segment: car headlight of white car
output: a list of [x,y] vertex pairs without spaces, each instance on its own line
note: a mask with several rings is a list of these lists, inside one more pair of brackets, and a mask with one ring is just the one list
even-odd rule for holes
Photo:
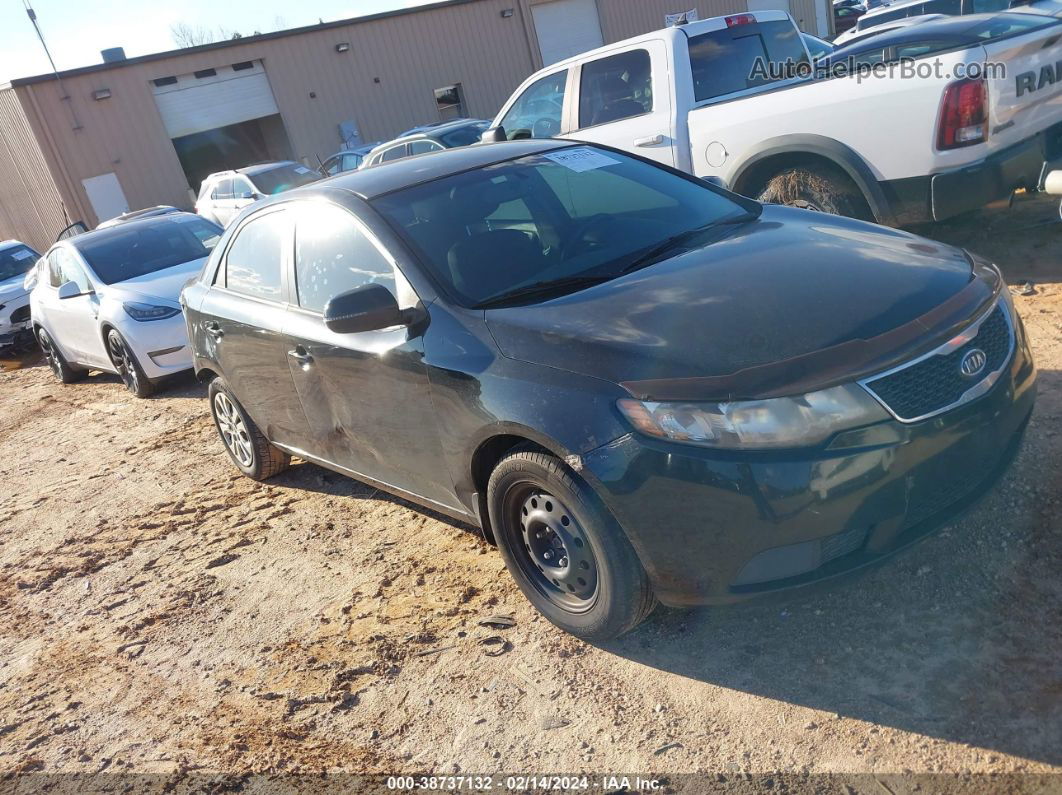
[[155,305],[138,302],[124,302],[123,307],[127,314],[132,318],[137,321],[143,322],[167,319],[175,316],[181,313],[180,309],[175,307],[160,305]]
[[758,400],[711,403],[669,403],[624,399],[618,401],[618,407],[637,429],[645,434],[673,441],[726,449],[759,449],[807,446],[820,443],[836,432],[889,419],[889,415],[878,402],[859,386],[850,384],[792,397]]

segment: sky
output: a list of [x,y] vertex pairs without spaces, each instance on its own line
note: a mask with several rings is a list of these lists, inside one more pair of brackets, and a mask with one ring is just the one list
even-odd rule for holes
[[[178,23],[214,30],[221,28],[245,35],[330,21],[420,5],[431,0],[316,0],[311,3],[293,3],[288,0],[97,0],[30,0],[58,70],[63,70],[101,63],[100,50],[121,45],[129,57],[176,49],[170,26]],[[0,85],[16,78],[50,72],[50,66],[25,10],[24,0],[0,0]]]

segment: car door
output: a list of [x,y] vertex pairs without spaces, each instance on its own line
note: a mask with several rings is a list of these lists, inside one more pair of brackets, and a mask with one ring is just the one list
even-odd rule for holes
[[[57,246],[47,255],[48,283],[42,303],[46,306],[45,325],[51,336],[69,361],[84,365],[111,369],[111,364],[98,326],[99,300],[95,287],[79,257],[65,246]],[[78,288],[78,295],[59,299],[58,288],[68,282],[74,282]]]
[[257,199],[259,195],[252,183],[245,177],[240,176],[233,178],[233,205],[232,218],[246,207],[254,203]]
[[573,99],[576,129],[568,136],[580,140],[601,143],[636,153],[673,167],[676,163],[669,70],[653,66],[666,63],[667,51],[663,41],[649,41],[584,63],[580,66],[577,81],[577,94]]
[[197,332],[203,334],[233,394],[267,437],[278,444],[299,448],[304,444],[309,429],[287,365],[287,347],[282,333],[288,304],[287,267],[290,261],[292,238],[292,219],[286,205],[277,205],[243,220],[223,253],[215,278],[201,305]]
[[226,226],[234,215],[233,181],[230,177],[219,181],[210,194],[212,211],[221,225]]
[[454,508],[459,507],[439,441],[423,353],[423,336],[404,327],[348,334],[334,333],[324,325],[323,310],[330,298],[369,283],[383,284],[394,293],[401,307],[413,307],[418,299],[388,254],[352,212],[333,204],[309,200],[300,202],[295,214],[294,303],[285,332],[289,345],[289,365],[311,429],[311,441],[306,448],[312,455],[346,470]]

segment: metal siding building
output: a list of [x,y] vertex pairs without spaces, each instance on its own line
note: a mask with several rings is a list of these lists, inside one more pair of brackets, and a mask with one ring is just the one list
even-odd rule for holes
[[[341,125],[356,126],[364,142],[389,139],[406,128],[441,118],[435,90],[460,84],[462,115],[491,118],[525,76],[543,66],[543,53],[555,54],[565,43],[539,40],[540,33],[562,35],[566,19],[597,20],[600,31],[579,29],[580,41],[610,43],[663,27],[665,14],[696,8],[701,18],[772,6],[789,9],[804,30],[815,31],[815,3],[828,7],[824,0],[450,0],[418,8],[294,29],[66,71],[59,74],[18,79],[0,90],[0,238],[15,237],[44,249],[71,218],[95,225],[124,203],[130,210],[164,203],[190,208],[203,166],[202,152],[225,145],[247,159],[224,166],[238,168],[252,159],[295,159],[313,165],[342,147]],[[230,100],[236,122],[218,129],[199,130],[225,108],[225,81],[253,89],[252,107]],[[166,93],[184,91],[201,92],[203,119],[195,118],[195,102]],[[549,15],[534,11],[547,4]],[[247,120],[255,111],[268,115]],[[254,82],[235,83],[257,75]]]

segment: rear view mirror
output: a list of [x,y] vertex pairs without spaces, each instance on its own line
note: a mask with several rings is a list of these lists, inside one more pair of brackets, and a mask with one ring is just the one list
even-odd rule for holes
[[480,141],[484,143],[490,143],[503,142],[507,140],[506,132],[503,126],[488,128],[481,134]]
[[394,295],[382,284],[369,284],[339,295],[330,300],[324,309],[324,319],[326,327],[337,333],[356,333],[407,325],[412,322],[415,311],[400,309]]
[[83,292],[77,283],[73,281],[68,281],[59,286],[57,294],[59,299],[67,299],[80,296],[89,292]]

